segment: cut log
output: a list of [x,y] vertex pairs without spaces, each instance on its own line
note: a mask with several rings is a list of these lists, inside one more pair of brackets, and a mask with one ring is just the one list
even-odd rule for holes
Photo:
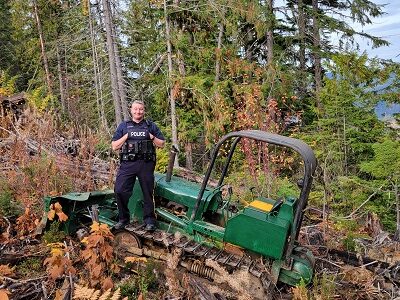
[[201,300],[218,300],[214,294],[213,294],[201,283],[195,279],[193,278],[191,278],[189,282],[190,285],[197,291],[198,295]]

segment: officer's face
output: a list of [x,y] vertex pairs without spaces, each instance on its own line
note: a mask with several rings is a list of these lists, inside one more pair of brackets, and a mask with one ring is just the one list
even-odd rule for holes
[[145,110],[143,105],[138,103],[133,103],[131,109],[132,118],[136,121],[141,121],[143,119]]

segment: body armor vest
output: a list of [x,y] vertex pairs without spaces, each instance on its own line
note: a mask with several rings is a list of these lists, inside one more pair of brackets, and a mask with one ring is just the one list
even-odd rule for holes
[[156,154],[155,147],[152,140],[150,140],[149,125],[147,120],[146,120],[138,124],[130,121],[126,123],[128,136],[127,141],[123,145],[121,149],[120,157],[121,161],[134,161],[139,160],[152,161],[156,161]]

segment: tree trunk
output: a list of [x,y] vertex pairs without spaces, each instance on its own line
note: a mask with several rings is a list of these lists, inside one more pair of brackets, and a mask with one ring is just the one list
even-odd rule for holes
[[124,79],[122,69],[121,59],[116,38],[117,36],[115,26],[116,25],[112,24],[112,36],[113,40],[114,56],[115,58],[117,75],[118,87],[119,92],[122,111],[123,116],[125,120],[129,120],[130,119],[129,110],[127,102],[127,96],[125,80]]
[[300,75],[299,92],[300,98],[304,97],[306,93],[306,85],[307,81],[306,80],[307,77],[306,70],[305,45],[305,18],[304,5],[303,0],[298,0],[298,18],[299,38],[300,42],[299,43],[299,61]]
[[122,110],[119,92],[118,79],[114,48],[113,42],[114,42],[112,34],[113,32],[112,28],[111,11],[109,0],[102,0],[104,15],[105,26],[106,32],[106,38],[107,49],[109,61],[111,81],[111,89],[114,105],[115,112],[115,116],[117,124],[121,123],[123,120]]
[[393,183],[394,189],[395,198],[396,204],[396,229],[393,240],[394,239],[396,241],[400,241],[400,197],[398,187],[398,182],[397,180]]
[[272,66],[273,64],[274,55],[273,50],[274,41],[273,36],[274,19],[273,4],[273,0],[268,0],[267,3],[267,9],[269,20],[269,24],[266,35],[267,49],[267,62],[268,66]]
[[219,23],[219,30],[217,43],[216,54],[215,74],[215,82],[218,82],[220,78],[221,66],[221,54],[222,42],[224,31],[224,27],[222,23],[223,22]]
[[348,174],[348,154],[347,143],[346,138],[347,140],[346,131],[347,133],[346,122],[346,117],[347,116],[343,115],[343,149],[344,155],[343,164],[343,168],[345,176],[349,175]]
[[51,79],[48,63],[47,55],[45,49],[45,43],[40,19],[36,0],[33,0],[34,12],[35,17],[38,29],[39,37],[40,41],[41,51],[44,69],[45,69],[46,79],[48,90],[50,94],[53,94]]
[[313,34],[314,38],[313,42],[314,48],[314,67],[315,85],[316,105],[319,110],[321,107],[319,96],[320,91],[322,84],[322,72],[320,52],[321,46],[318,18],[319,10],[318,4],[318,0],[312,0],[313,14]]
[[91,12],[90,2],[88,3],[89,7],[88,9],[89,25],[91,39],[92,53],[92,61],[93,65],[94,79],[96,95],[96,100],[98,116],[99,120],[102,120],[101,116],[100,99],[99,81],[98,72],[98,65],[96,52],[95,35],[93,28],[93,20]]
[[[110,128],[109,128],[107,119],[105,111],[105,104],[103,90],[103,86],[104,78],[102,74],[104,74],[104,65],[102,60],[97,59],[98,63],[98,74],[99,78],[98,80],[99,84],[100,98],[100,109],[102,121],[102,123],[104,127],[105,130],[109,132]],[[99,56],[96,50],[96,55],[98,59]]]
[[[96,57],[98,72],[99,80],[100,104],[102,113],[103,111],[102,121],[107,132],[110,132],[110,128],[109,128],[107,119],[105,111],[105,100],[103,90],[104,90],[105,74],[106,67],[105,66],[105,62],[102,58],[101,52],[100,51],[100,55],[97,47],[94,48]],[[102,18],[101,17],[102,12],[98,1],[95,5],[95,8],[97,16],[97,20],[99,23],[99,27],[101,28],[105,28],[105,25]],[[106,40],[106,35],[105,37],[103,30],[99,33],[101,36],[100,40],[102,41]],[[105,43],[101,43],[102,47],[99,47],[104,49],[104,53],[107,53],[107,47]]]
[[189,142],[187,144],[186,142],[185,148],[186,166],[187,169],[192,170],[193,170],[193,166],[192,149],[192,144],[193,143]]
[[[164,0],[164,10],[165,18],[166,36],[167,52],[168,64],[168,73],[170,84],[169,94],[170,98],[171,120],[172,143],[178,147],[177,125],[176,116],[175,100],[175,96],[173,91],[171,82],[173,81],[172,51],[172,47],[170,37],[170,27],[168,14],[166,0]],[[179,166],[177,158],[174,164],[175,167]]]
[[247,25],[245,27],[245,31],[246,33],[244,39],[245,37],[245,58],[250,62],[254,61],[253,60],[253,51],[251,45],[253,41],[254,35],[254,31],[252,27],[253,26]]
[[178,70],[181,77],[184,77],[186,75],[185,64],[184,60],[183,59],[183,55],[181,51],[179,50],[177,50],[177,56],[176,54],[177,60]]
[[56,48],[57,60],[57,64],[59,83],[60,99],[62,111],[64,114],[66,111],[66,99],[67,97],[66,92],[65,73],[65,69],[63,65],[63,61],[60,54],[60,49],[57,43]]
[[98,116],[101,123],[103,130],[108,129],[107,119],[106,121],[104,106],[102,87],[101,73],[99,69],[99,62],[97,50],[96,46],[96,42],[95,33],[93,27],[93,22],[94,20],[91,12],[90,1],[88,10],[89,14],[89,25],[91,38],[92,54],[94,77],[96,93],[96,100],[98,112]]
[[[64,55],[61,57],[64,59],[63,64],[65,71],[65,79],[64,77],[65,91],[66,95],[69,95],[69,90],[70,84],[68,74],[68,69],[67,52],[66,47],[64,47]],[[67,96],[66,101],[66,109],[68,114],[70,114],[71,111],[69,98]]]

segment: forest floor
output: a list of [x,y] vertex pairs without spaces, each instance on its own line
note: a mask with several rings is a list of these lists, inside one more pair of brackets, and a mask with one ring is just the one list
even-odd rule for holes
[[[84,237],[77,234],[68,236],[59,230],[58,224],[43,231],[43,215],[46,208],[42,197],[59,195],[71,190],[90,191],[112,186],[116,167],[115,159],[107,159],[108,141],[104,142],[88,129],[74,127],[65,129],[53,117],[27,110],[18,120],[3,117],[0,122],[0,158],[1,164],[0,187],[0,300],[15,299],[70,299],[73,292],[74,299],[185,299],[255,299],[251,291],[235,278],[227,278],[217,283],[194,275],[179,266],[179,255],[173,252],[165,254],[166,259],[121,255],[116,247],[113,232],[105,225],[93,223],[90,233]],[[271,294],[271,299],[400,299],[400,245],[391,239],[391,235],[382,230],[379,221],[373,214],[365,214],[356,222],[364,224],[351,234],[356,238],[350,238],[349,229],[328,220],[323,220],[319,208],[308,209],[300,235],[300,244],[309,248],[317,259],[313,284],[299,287],[277,286]],[[47,217],[57,215],[60,221],[67,218],[60,206],[51,206]]]

